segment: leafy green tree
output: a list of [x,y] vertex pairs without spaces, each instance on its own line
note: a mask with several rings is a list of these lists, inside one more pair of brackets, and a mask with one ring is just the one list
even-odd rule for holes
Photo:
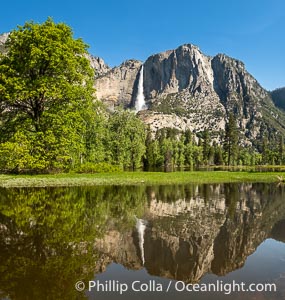
[[251,149],[245,148],[244,148],[240,150],[239,155],[239,165],[247,165],[247,166],[251,165],[252,161],[252,151],[249,150]]
[[163,166],[163,157],[161,149],[162,143],[162,142],[165,138],[164,131],[163,129],[163,136],[160,135],[161,133],[159,129],[156,133],[155,138],[153,138],[152,133],[150,127],[147,128],[145,146],[146,146],[146,150],[144,162],[144,168],[147,170],[151,169],[149,168],[154,168]]
[[178,153],[177,164],[179,167],[183,167],[185,164],[185,148],[184,139],[185,139],[184,135],[181,135],[178,141],[177,140],[178,148]]
[[172,166],[174,167],[178,166],[179,156],[178,140],[174,137],[173,138],[169,138],[169,139],[171,142],[172,155],[171,160]]
[[194,163],[198,168],[203,162],[203,148],[200,146],[198,146],[194,145],[193,148],[193,155]]
[[[97,151],[103,152],[101,148],[93,141],[98,140],[90,137],[96,123],[96,117],[99,111],[93,101],[93,83],[94,73],[86,56],[87,52],[87,45],[80,39],[74,40],[71,28],[63,23],[55,24],[50,18],[42,24],[27,23],[10,33],[7,43],[7,52],[0,57],[0,152],[6,151],[12,144],[19,145],[19,135],[24,137],[26,153],[19,155],[11,152],[5,159],[1,159],[1,166],[11,170],[9,163],[15,157],[14,168],[19,171],[25,169],[44,170],[64,169],[79,164],[93,156],[101,158]],[[98,149],[95,154],[87,147],[93,144],[93,150]]]
[[255,152],[253,155],[251,165],[261,165],[262,163],[262,154]]
[[161,151],[161,149],[157,140],[150,141],[152,142],[148,144],[146,151],[146,157],[148,164],[149,167],[161,167],[163,164],[163,157]]
[[164,169],[165,171],[169,171],[172,170],[173,164],[173,144],[171,140],[172,139],[166,138],[164,139],[163,140],[161,146],[161,152],[163,156],[163,163]]
[[31,142],[22,132],[17,132],[10,141],[0,144],[0,169],[4,170],[6,169],[16,171],[19,169],[29,169],[31,165],[35,164],[35,158],[30,153]]
[[189,143],[185,145],[185,153],[184,151],[185,159],[185,165],[190,167],[192,169],[194,164],[193,155],[193,144],[191,143]]
[[146,150],[145,157],[143,159],[144,170],[148,170],[152,166],[151,160],[152,152],[151,145],[153,141],[152,134],[150,126],[148,126],[146,130],[146,135],[145,144]]
[[62,23],[56,24],[50,18],[42,24],[38,24],[31,22],[19,27],[10,33],[7,43],[7,53],[1,56],[0,65],[0,102],[2,113],[2,122],[10,127],[13,117],[13,123],[21,125],[23,121],[27,120],[27,125],[30,124],[30,130],[42,131],[44,124],[43,119],[46,113],[50,115],[56,113],[60,110],[73,104],[73,101],[79,101],[83,102],[92,99],[93,87],[93,72],[89,62],[85,56],[87,53],[87,45],[80,39],[74,40],[71,28]]
[[109,149],[111,153],[113,162],[125,168],[138,169],[142,164],[142,159],[145,153],[145,140],[146,136],[145,127],[141,120],[137,119],[139,118],[131,112],[118,110],[112,114],[109,120],[109,128],[110,134]]
[[97,101],[91,105],[88,110],[85,111],[84,116],[84,126],[82,130],[81,129],[81,134],[85,143],[84,150],[85,148],[84,157],[84,162],[100,163],[104,161],[111,162],[111,158],[112,156],[108,148],[108,144],[110,139],[110,133],[108,129],[108,115],[104,106],[101,102]]

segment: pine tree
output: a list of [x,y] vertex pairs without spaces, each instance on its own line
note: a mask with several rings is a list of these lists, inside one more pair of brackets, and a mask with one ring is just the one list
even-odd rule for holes
[[225,136],[224,149],[227,155],[227,162],[228,166],[231,165],[235,165],[236,163],[238,152],[238,131],[236,123],[236,119],[232,113],[230,113],[229,116],[229,120],[225,127]]
[[209,131],[207,130],[205,130],[203,136],[203,140],[202,144],[203,148],[203,160],[204,164],[208,164],[209,162],[210,142],[210,138]]
[[193,140],[192,134],[190,130],[191,129],[186,129],[186,131],[184,133],[184,138],[185,136],[184,143],[186,145],[190,143],[192,144],[192,138]]
[[266,164],[269,163],[269,149],[268,140],[267,136],[264,136],[262,142],[262,164]]
[[151,161],[152,153],[152,149],[151,145],[153,141],[152,140],[152,135],[151,130],[149,125],[147,128],[145,144],[146,149],[146,153],[144,159],[143,158],[144,168],[146,170],[148,170],[151,165]]
[[189,166],[192,170],[194,162],[193,161],[193,139],[191,131],[188,129],[187,129],[184,134],[184,149],[185,165]]
[[222,150],[220,146],[217,146],[215,149],[214,160],[214,164],[217,165],[223,165],[224,163]]
[[279,138],[278,153],[279,163],[281,166],[284,162],[284,138],[281,134]]

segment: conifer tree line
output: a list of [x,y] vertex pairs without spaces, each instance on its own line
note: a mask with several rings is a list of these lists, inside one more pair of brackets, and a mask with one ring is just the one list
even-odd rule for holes
[[224,133],[220,139],[223,142],[212,142],[211,136],[208,130],[200,133],[199,139],[189,130],[182,132],[172,128],[163,128],[157,131],[154,138],[151,138],[150,130],[147,135],[146,142],[145,168],[160,167],[172,169],[178,167],[188,167],[191,169],[204,166],[245,166],[268,165],[281,165],[285,163],[284,156],[284,141],[281,135],[277,145],[269,145],[267,138],[265,138],[260,146],[262,150],[260,152],[253,148],[239,146],[240,138],[239,133],[234,116],[230,113],[228,122],[226,124]]
[[29,22],[10,33],[4,53],[0,54],[0,172],[30,172],[37,173],[76,170],[80,172],[91,172],[162,168],[166,170],[187,167],[193,168],[205,165],[239,165],[284,164],[284,141],[281,135],[278,145],[270,145],[265,135],[259,152],[239,145],[240,138],[234,115],[230,114],[223,134],[220,138],[221,143],[213,142],[209,131],[200,132],[198,138],[189,129],[184,132],[169,128],[163,128],[154,133],[132,112],[121,109],[112,112],[108,111],[101,102],[96,100],[94,86],[94,73],[87,58],[87,45],[80,39],[74,39],[72,29],[64,23],[55,24],[50,18],[42,24]]

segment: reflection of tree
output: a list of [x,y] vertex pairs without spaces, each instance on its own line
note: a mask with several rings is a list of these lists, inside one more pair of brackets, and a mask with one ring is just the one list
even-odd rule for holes
[[84,294],[79,294],[74,288],[75,282],[79,280],[87,281],[93,278],[97,255],[93,246],[94,240],[102,234],[110,222],[120,227],[131,225],[134,221],[133,214],[140,214],[144,201],[144,192],[141,188],[123,187],[89,187],[91,188],[0,189],[0,292],[0,296],[8,296],[12,299],[77,299],[84,298]]
[[224,185],[224,189],[225,201],[227,208],[228,206],[229,217],[232,218],[233,218],[234,214],[235,214],[237,202],[239,201],[240,193],[239,187],[237,184],[231,183],[229,183]]
[[154,198],[164,202],[173,202],[181,199],[190,200],[198,196],[202,198],[206,203],[213,198],[213,195],[218,197],[221,193],[221,189],[223,185],[219,184],[190,184],[186,185],[175,185],[155,186],[147,187],[146,191],[149,199]]
[[175,185],[155,186],[147,187],[147,193],[149,198],[151,198],[155,196],[155,198],[164,202],[171,202],[176,201],[176,200],[185,198],[188,199],[192,198],[196,193],[196,189],[199,185],[194,185],[190,184],[192,185]]

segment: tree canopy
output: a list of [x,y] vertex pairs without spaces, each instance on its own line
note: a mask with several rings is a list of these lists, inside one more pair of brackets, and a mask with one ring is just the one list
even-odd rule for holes
[[6,45],[7,49],[6,53],[1,55],[0,60],[0,163],[2,168],[11,169],[15,171],[22,169],[44,170],[61,169],[82,160],[86,155],[85,150],[86,140],[92,123],[96,122],[98,104],[93,102],[94,92],[93,86],[94,72],[87,57],[87,45],[80,39],[74,39],[71,28],[63,23],[56,24],[50,18],[42,24],[29,22],[10,33]]
[[7,53],[2,55],[0,63],[0,106],[3,126],[6,121],[11,129],[11,121],[16,125],[22,126],[23,122],[29,125],[31,131],[43,131],[45,125],[43,120],[46,115],[57,114],[57,111],[72,105],[73,101],[79,101],[83,102],[91,99],[93,92],[93,71],[85,55],[87,52],[87,45],[80,39],[74,40],[71,28],[63,23],[56,24],[49,18],[45,23],[39,24],[29,22],[10,33],[7,43]]

